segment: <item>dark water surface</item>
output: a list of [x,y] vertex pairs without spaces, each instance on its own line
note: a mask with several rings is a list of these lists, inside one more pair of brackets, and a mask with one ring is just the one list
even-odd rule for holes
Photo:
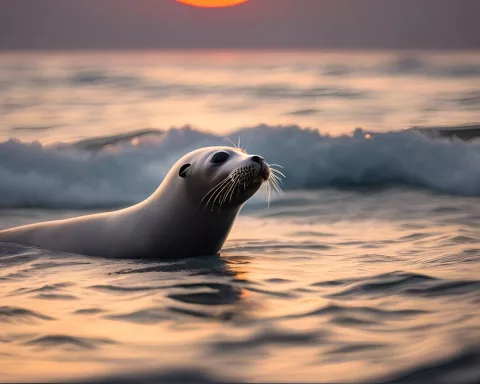
[[[190,381],[332,382],[474,383],[480,381],[480,201],[478,197],[456,197],[420,190],[396,188],[354,190],[329,189],[291,192],[273,202],[269,211],[261,202],[253,201],[244,209],[221,256],[173,261],[110,260],[55,253],[0,243],[0,381],[49,381],[54,380],[123,382]],[[3,209],[0,213],[0,228],[59,217],[74,216],[85,212],[26,209]]]

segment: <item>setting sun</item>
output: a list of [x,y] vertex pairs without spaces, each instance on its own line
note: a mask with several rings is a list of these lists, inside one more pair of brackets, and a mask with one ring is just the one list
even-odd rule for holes
[[178,2],[198,7],[204,7],[213,8],[226,7],[235,6],[246,2],[249,0],[177,0]]

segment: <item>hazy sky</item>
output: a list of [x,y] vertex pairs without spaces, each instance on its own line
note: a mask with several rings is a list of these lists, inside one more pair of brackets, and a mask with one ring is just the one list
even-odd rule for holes
[[244,5],[222,9],[201,9],[183,5],[171,0],[0,0],[0,49],[92,49],[109,48],[113,49],[150,48],[421,48],[441,49],[446,48],[480,48],[480,0],[251,0]]

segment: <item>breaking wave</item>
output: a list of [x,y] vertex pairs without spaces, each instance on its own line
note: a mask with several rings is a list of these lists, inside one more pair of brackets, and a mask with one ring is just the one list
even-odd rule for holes
[[[183,155],[196,148],[214,145],[227,145],[223,137],[210,134],[186,127],[165,131],[140,131],[129,134],[85,140],[71,144],[44,146],[38,143],[26,143],[14,140],[0,143],[0,207],[89,208],[130,204],[144,199],[155,190],[174,162]],[[303,129],[297,126],[271,126],[261,125],[253,128],[242,129],[230,135],[231,140],[240,137],[250,153],[259,153],[269,162],[282,164],[287,178],[284,185],[285,189],[310,189],[330,187],[352,187],[406,185],[425,188],[444,193],[475,196],[480,196],[480,146],[478,142],[446,141],[427,138],[418,132],[410,131],[383,133],[370,133],[357,129],[351,136],[331,137],[322,135],[315,130]]]

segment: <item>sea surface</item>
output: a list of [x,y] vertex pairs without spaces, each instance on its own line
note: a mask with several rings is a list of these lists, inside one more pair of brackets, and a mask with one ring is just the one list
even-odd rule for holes
[[117,209],[140,201],[152,194],[176,159],[195,148],[226,143],[225,137],[285,168],[284,195],[273,196],[269,207],[261,193],[248,201],[220,255],[178,260],[114,260],[58,253],[0,242],[0,382],[87,382],[112,383],[199,382],[428,383],[476,383],[480,381],[480,141],[431,139],[407,127],[473,124],[480,122],[480,54],[471,53],[266,53],[230,52],[165,53],[0,54],[0,229],[37,222]]
[[261,52],[222,51],[212,52],[139,52],[17,53],[0,53],[0,139],[15,138],[46,143],[115,134],[149,128],[165,129],[190,125],[202,131],[228,134],[238,129],[262,124],[309,127],[334,135],[349,133],[357,127],[379,132],[403,129],[413,126],[480,123],[480,52],[474,52],[330,52]]

